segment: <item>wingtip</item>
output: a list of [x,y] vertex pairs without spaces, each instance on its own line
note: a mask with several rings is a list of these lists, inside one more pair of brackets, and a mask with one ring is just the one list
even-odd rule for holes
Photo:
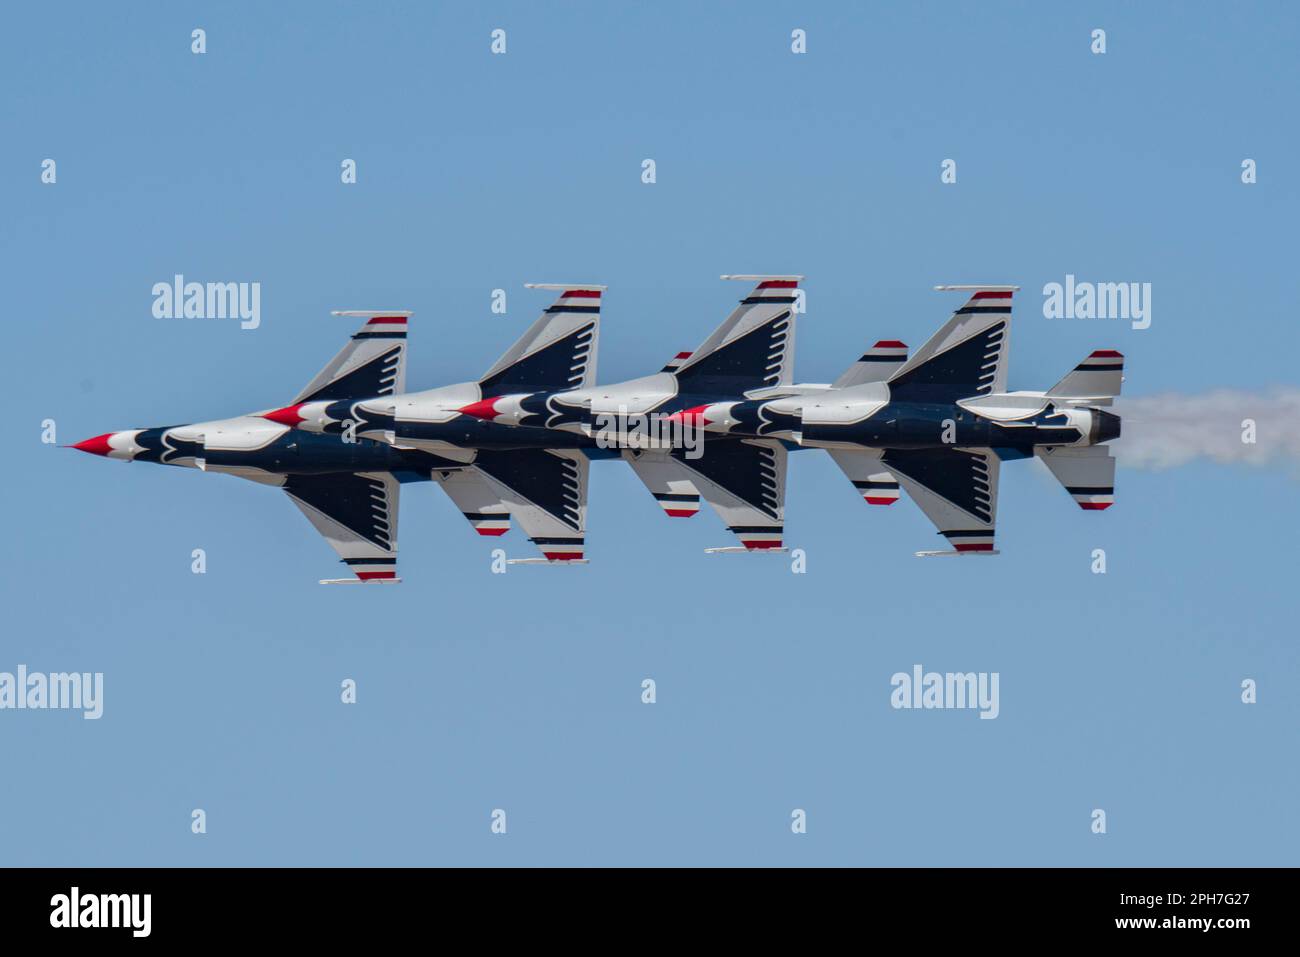
[[608,290],[608,285],[587,283],[525,283],[524,288],[529,289],[551,290],[558,291],[577,290],[601,292]]

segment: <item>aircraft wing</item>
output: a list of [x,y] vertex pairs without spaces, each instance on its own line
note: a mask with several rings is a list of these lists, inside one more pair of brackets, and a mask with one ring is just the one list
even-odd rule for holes
[[787,450],[778,440],[720,440],[709,437],[702,444],[700,458],[687,458],[685,449],[673,449],[672,457],[703,497],[740,541],[743,548],[731,547],[708,551],[747,551],[780,550],[782,546]]
[[621,455],[669,517],[693,517],[700,510],[700,494],[685,470],[666,450],[657,452],[625,449]]
[[472,468],[505,508],[515,517],[532,542],[538,546],[544,557],[544,561],[555,563],[584,561],[585,526],[587,503],[589,460],[580,452],[566,450],[521,449],[506,451],[479,450]]
[[887,450],[881,460],[885,467],[896,476],[905,490],[951,544],[954,550],[918,552],[917,555],[995,554],[994,541],[999,469],[999,459],[990,449],[934,448],[910,450]]
[[283,487],[291,499],[355,574],[356,578],[324,580],[322,584],[388,583],[401,581],[396,575],[397,536],[400,484],[390,473],[340,473],[324,475],[290,475]]

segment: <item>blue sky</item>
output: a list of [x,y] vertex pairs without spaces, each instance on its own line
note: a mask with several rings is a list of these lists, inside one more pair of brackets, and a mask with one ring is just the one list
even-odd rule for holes
[[[670,522],[624,467],[594,464],[586,567],[488,569],[494,544],[524,554],[522,535],[480,541],[436,488],[408,487],[402,514],[402,586],[326,590],[335,557],[279,492],[226,477],[109,462],[40,443],[41,420],[54,418],[61,443],[116,429],[197,421],[285,404],[337,349],[352,326],[330,308],[412,308],[410,386],[475,379],[547,303],[523,282],[606,282],[601,380],[641,375],[700,342],[736,299],[720,272],[807,273],[808,310],[798,334],[798,378],[826,382],[879,337],[920,345],[955,305],[934,283],[1020,283],[1010,385],[1045,389],[1094,347],[1125,352],[1129,396],[1295,385],[1296,124],[1298,12],[1287,4],[893,4],[47,4],[10,5],[0,16],[0,191],[9,311],[9,411],[2,424],[11,507],[3,547],[0,670],[103,671],[105,715],[0,711],[0,864],[529,864],[1244,865],[1297,863],[1295,586],[1296,480],[1288,469],[1194,463],[1164,472],[1120,470],[1115,508],[1082,513],[1036,462],[1003,467],[997,559],[920,561],[934,531],[911,502],[868,509],[821,452],[791,456],[786,540],[808,553],[804,576],[779,557],[704,555],[729,537],[712,513]],[[261,281],[262,325],[154,320],[150,287],[178,272],[198,281]],[[927,670],[999,672],[1002,713],[892,711],[889,677],[920,662]],[[1039,289],[1065,278],[1153,283],[1153,325],[1044,319]],[[508,834],[489,833],[491,809],[507,810]],[[494,287],[509,292],[507,316],[489,312]],[[207,550],[208,574],[190,574],[191,549]],[[339,703],[342,679],[358,681],[358,704]],[[1090,574],[1092,549],[1107,550],[1108,574]],[[493,28],[507,30],[507,54],[488,52]],[[1258,704],[1240,703],[1242,679],[1258,681]],[[1259,183],[1240,183],[1242,159],[1257,160]],[[1092,29],[1107,30],[1107,54],[1089,53]],[[790,53],[792,29],[807,30],[808,54]],[[207,811],[208,833],[190,833],[191,809]],[[1107,811],[1108,834],[1090,833],[1092,809]],[[193,28],[207,30],[207,54],[189,52]],[[339,183],[344,158],[357,160],[358,183]],[[57,184],[40,183],[42,159],[57,160]],[[791,834],[792,809],[807,810],[808,833]],[[658,703],[640,703],[644,677],[657,681]],[[945,158],[958,162],[957,184],[938,181]],[[644,158],[657,161],[657,184],[640,182]]]

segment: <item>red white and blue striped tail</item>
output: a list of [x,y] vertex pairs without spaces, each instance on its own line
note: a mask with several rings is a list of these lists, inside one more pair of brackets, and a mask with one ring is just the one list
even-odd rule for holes
[[908,357],[908,347],[900,340],[881,340],[865,353],[832,384],[836,388],[845,388],[870,382],[886,381],[903,366]]
[[755,283],[750,292],[701,345],[690,354],[674,372],[683,392],[721,393],[726,394],[791,383],[793,377],[794,317],[800,301],[798,285],[803,276],[725,275],[721,278]]
[[510,514],[501,497],[485,478],[475,470],[467,468],[459,470],[433,472],[433,479],[449,497],[479,535],[493,537],[504,535],[511,527]]
[[1080,507],[1085,510],[1094,511],[1104,510],[1114,503],[1114,481],[1116,460],[1105,446],[1086,446],[1082,447],[1039,447],[1034,451]]
[[829,450],[830,456],[862,496],[866,503],[872,505],[891,505],[901,497],[900,485],[896,477],[881,466],[881,450]]
[[678,353],[671,359],[670,359],[660,371],[662,373],[670,373],[674,372],[683,365],[685,361],[691,357],[692,353],[688,351]]
[[407,323],[410,311],[335,311],[333,315],[367,320],[340,351],[300,392],[290,405],[318,401],[336,401],[397,394],[405,391],[405,370]]
[[1012,303],[1015,286],[938,286],[938,290],[970,291],[970,299],[934,334],[888,379],[893,400],[937,403],[955,402],[965,398],[1007,392],[1007,363]]
[[1068,398],[1086,399],[1096,405],[1109,405],[1111,400],[1120,394],[1123,378],[1124,356],[1116,350],[1097,350],[1092,353],[1046,393],[1049,396]]
[[551,290],[557,293],[556,299],[516,342],[499,358],[479,381],[483,399],[506,395],[537,392],[556,392],[591,386],[595,381],[600,312],[604,286],[577,284],[527,284],[526,288]]
[[655,451],[623,450],[622,456],[649,491],[668,517],[677,518],[690,518],[697,514],[701,507],[701,498],[698,490],[683,467],[665,451]]

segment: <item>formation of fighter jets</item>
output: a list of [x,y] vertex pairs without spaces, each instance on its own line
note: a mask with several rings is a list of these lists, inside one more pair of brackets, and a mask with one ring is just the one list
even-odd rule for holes
[[1116,350],[1095,351],[1046,392],[1007,391],[1007,362],[1013,286],[941,286],[970,293],[964,305],[912,356],[900,340],[880,340],[831,384],[793,384],[794,329],[800,276],[723,276],[755,283],[749,294],[696,351],[679,354],[655,375],[607,385],[595,385],[602,285],[530,285],[559,293],[543,314],[479,380],[417,392],[404,391],[408,311],[340,312],[365,322],[333,360],[285,407],[204,423],[106,433],[73,446],[96,455],[216,471],[282,488],[355,575],[323,583],[396,583],[400,486],[430,480],[441,487],[480,535],[501,536],[517,521],[543,557],[516,561],[567,564],[584,561],[589,461],[613,457],[627,462],[670,517],[694,516],[704,498],[741,544],[711,551],[762,552],[782,549],[787,453],[800,448],[824,448],[869,504],[892,505],[904,488],[952,547],[918,554],[993,555],[999,469],[1002,460],[1039,457],[1083,509],[1099,510],[1112,504],[1115,461],[1103,443],[1120,436],[1120,418],[1105,410],[1121,390],[1123,358]]

